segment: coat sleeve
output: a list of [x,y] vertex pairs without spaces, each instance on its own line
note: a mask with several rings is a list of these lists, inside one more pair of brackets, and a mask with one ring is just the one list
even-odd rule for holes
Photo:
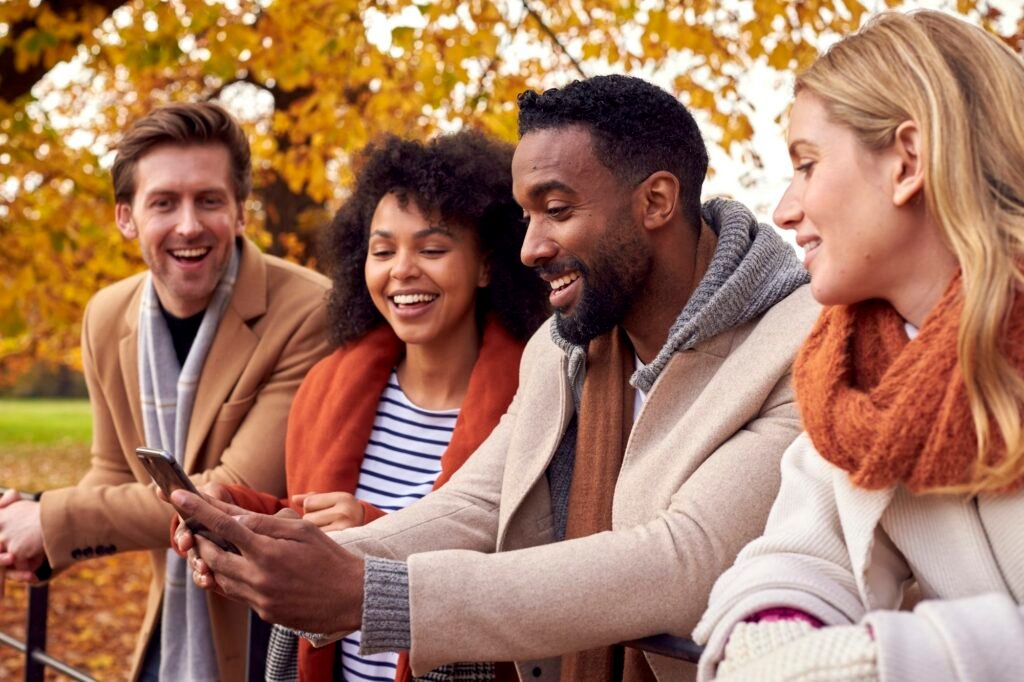
[[[118,436],[96,367],[93,344],[100,341],[88,311],[83,324],[82,354],[93,415],[92,466],[77,486],[45,492],[40,505],[46,555],[54,569],[64,568],[77,559],[118,551],[164,548],[168,546],[168,528],[174,511],[156,497],[142,470],[134,470]],[[300,381],[313,364],[327,353],[326,322],[320,299],[293,308],[294,327],[267,370],[254,399],[220,457],[218,465],[193,477],[198,485],[210,480],[284,494],[283,442],[288,409]]]
[[[802,434],[784,454],[781,467],[782,477],[780,492],[773,506],[763,535],[745,547],[732,567],[718,579],[711,593],[708,608],[694,632],[694,638],[706,647],[700,663],[699,679],[712,679],[730,633],[735,624],[762,610],[775,607],[793,608],[806,612],[828,625],[856,623],[865,614],[865,608],[854,574],[837,507],[833,483],[834,467],[817,454],[806,434]],[[879,537],[875,543],[877,551],[886,554],[884,564],[894,568],[886,578],[893,583],[901,583],[910,571],[886,537]],[[899,589],[894,587],[886,591],[897,594]],[[885,535],[879,528],[875,534]]]
[[[702,611],[714,578],[729,566],[743,545],[760,532],[778,484],[778,462],[783,451],[800,430],[788,376],[779,381],[757,417],[717,448],[674,494],[669,507],[647,523],[572,540],[501,553],[483,553],[493,550],[493,524],[479,539],[461,531],[461,542],[441,551],[429,551],[462,513],[480,522],[495,523],[499,475],[513,415],[506,416],[481,453],[476,454],[442,492],[450,493],[443,505],[435,505],[431,518],[446,518],[444,527],[430,523],[430,529],[390,526],[386,529],[423,535],[412,551],[392,552],[390,559],[408,556],[413,670],[420,673],[448,662],[466,660],[536,659],[664,632],[688,636]],[[732,508],[745,510],[742,515],[723,514],[721,500],[728,495]],[[736,471],[744,471],[744,485],[736,485]],[[397,522],[400,512],[385,521]]]
[[874,611],[864,619],[872,629],[878,649],[878,664],[881,682],[915,682],[921,680],[936,682],[1019,680],[1024,678],[1024,609],[1007,594],[990,593],[964,598],[920,602],[912,612],[898,611]]

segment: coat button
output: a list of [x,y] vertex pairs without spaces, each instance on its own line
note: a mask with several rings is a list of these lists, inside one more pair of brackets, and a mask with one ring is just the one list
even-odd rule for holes
[[83,549],[82,553],[83,557],[88,558],[89,558],[93,557],[94,553],[94,551],[93,547],[87,547]]
[[112,554],[116,553],[117,549],[115,545],[111,544],[106,547],[107,553],[112,555]]
[[73,550],[72,549],[71,556],[73,560],[77,560],[81,558],[82,556],[82,550],[78,548],[77,548]]
[[533,677],[537,678],[541,677],[542,673],[542,669],[539,667],[535,667],[532,669],[532,673]]

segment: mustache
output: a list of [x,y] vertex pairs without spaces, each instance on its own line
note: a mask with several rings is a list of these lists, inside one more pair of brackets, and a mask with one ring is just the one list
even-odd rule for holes
[[556,277],[570,271],[578,271],[584,276],[589,275],[589,269],[583,262],[576,258],[573,257],[561,260],[549,262],[539,265],[533,266],[533,270],[539,275],[545,275],[551,277]]

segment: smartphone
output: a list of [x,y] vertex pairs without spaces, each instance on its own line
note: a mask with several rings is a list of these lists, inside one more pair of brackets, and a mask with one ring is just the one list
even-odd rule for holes
[[[174,490],[182,489],[195,494],[200,494],[194,485],[171,454],[164,450],[144,447],[139,447],[135,449],[137,456],[156,484],[169,499]],[[231,543],[212,532],[199,522],[189,518],[184,518],[185,525],[193,534],[201,536],[209,540],[225,551],[240,554],[239,550]]]

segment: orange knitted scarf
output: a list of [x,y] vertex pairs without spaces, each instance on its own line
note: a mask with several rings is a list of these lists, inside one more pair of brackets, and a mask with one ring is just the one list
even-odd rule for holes
[[[957,355],[957,334],[963,307],[960,275],[955,277],[934,309],[930,312],[913,341],[908,338],[902,317],[887,303],[877,300],[826,308],[802,348],[794,367],[794,382],[804,426],[818,452],[828,461],[849,473],[852,484],[867,489],[881,489],[900,483],[916,494],[974,482],[978,443]],[[1024,304],[1018,296],[1010,313],[1005,351],[1014,366],[1024,371]],[[988,463],[1000,461],[1005,455],[1005,447],[993,423]]]

